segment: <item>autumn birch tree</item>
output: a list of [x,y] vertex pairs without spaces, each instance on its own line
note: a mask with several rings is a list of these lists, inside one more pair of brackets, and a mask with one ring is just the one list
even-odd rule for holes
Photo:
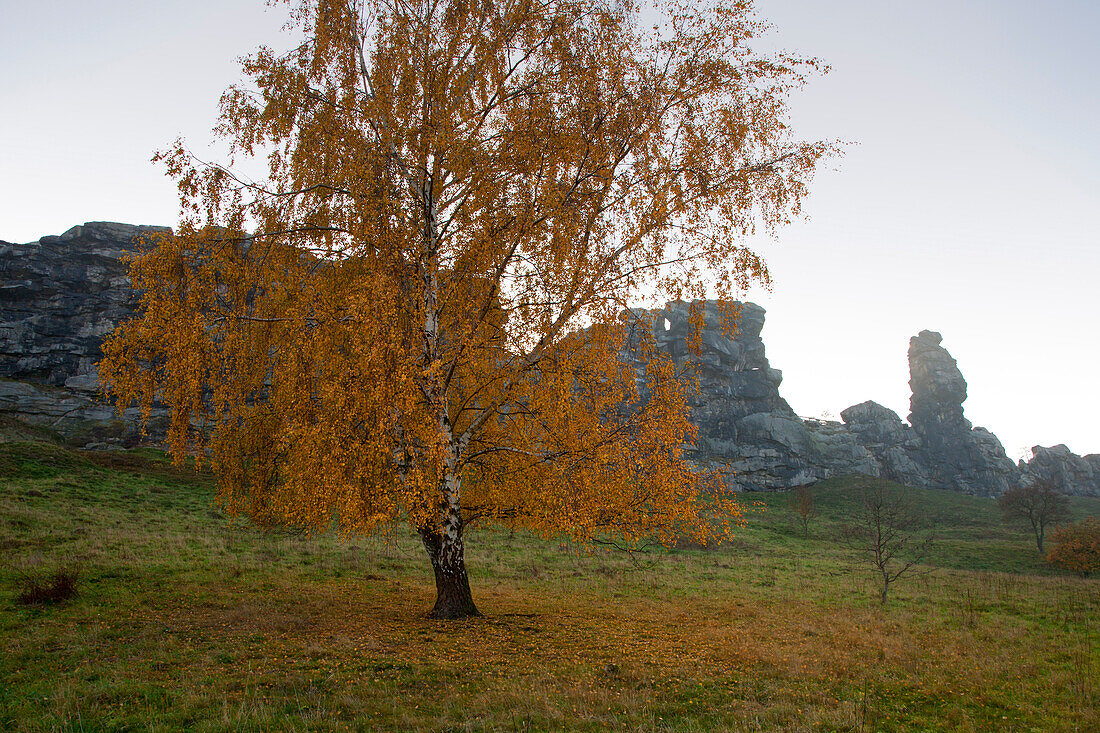
[[[666,298],[731,297],[750,283],[769,280],[763,261],[743,244],[746,233],[781,225],[797,212],[808,180],[828,146],[790,139],[784,101],[818,63],[750,49],[758,28],[749,2],[669,4],[661,27],[645,26],[632,0],[308,0],[291,4],[291,21],[303,40],[287,54],[262,48],[242,63],[246,81],[224,93],[218,132],[232,148],[225,164],[200,161],[181,142],[158,156],[179,183],[183,210],[178,230],[133,265],[132,278],[143,294],[141,312],[110,339],[100,374],[119,401],[170,407],[169,443],[174,454],[208,462],[220,479],[222,505],[259,522],[363,533],[400,519],[418,531],[436,575],[435,618],[476,615],[464,563],[464,530],[479,520],[625,544],[686,534],[713,540],[739,511],[681,452],[695,433],[685,414],[685,381],[653,346],[651,327],[625,306]],[[266,161],[264,177],[247,178],[236,167],[245,159]]]

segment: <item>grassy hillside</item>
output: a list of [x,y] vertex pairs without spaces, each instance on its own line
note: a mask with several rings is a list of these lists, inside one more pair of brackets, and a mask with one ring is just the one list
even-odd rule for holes
[[[259,532],[215,510],[211,482],[176,470],[155,453],[83,454],[40,443],[0,443],[0,730],[414,730],[453,731],[616,730],[648,731],[1099,730],[1097,679],[1100,675],[1100,583],[1052,572],[1037,556],[1029,533],[1002,525],[993,501],[937,492],[918,492],[923,506],[939,527],[932,572],[898,581],[885,608],[877,604],[872,579],[832,537],[852,509],[849,480],[825,481],[815,492],[821,513],[803,538],[783,494],[761,495],[734,543],[715,549],[658,549],[632,556],[491,529],[472,532],[468,546],[471,580],[484,619],[448,623],[425,619],[435,589],[417,538],[402,528],[371,540]],[[78,595],[61,604],[25,605],[16,600],[25,578],[46,576],[63,565],[79,570]],[[1100,501],[1076,499],[1074,512],[1100,514]]]

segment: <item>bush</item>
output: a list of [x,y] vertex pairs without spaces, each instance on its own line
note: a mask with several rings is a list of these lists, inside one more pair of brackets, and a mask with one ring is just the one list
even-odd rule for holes
[[1100,517],[1089,517],[1079,522],[1062,526],[1055,530],[1052,540],[1053,545],[1047,557],[1050,564],[1075,573],[1083,577],[1100,570]]
[[32,573],[25,574],[19,581],[20,588],[16,598],[16,602],[25,605],[56,604],[67,600],[77,595],[77,584],[79,577],[79,573],[76,569],[61,568],[44,576]]

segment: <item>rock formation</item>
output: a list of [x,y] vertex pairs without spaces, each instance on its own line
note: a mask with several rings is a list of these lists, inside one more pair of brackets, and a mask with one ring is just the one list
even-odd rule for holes
[[803,422],[778,392],[783,373],[769,366],[761,336],[766,311],[752,303],[739,304],[740,313],[735,338],[726,333],[721,312],[713,302],[695,304],[702,309],[704,320],[698,354],[693,354],[689,344],[693,328],[690,322],[691,303],[671,302],[663,309],[639,314],[652,321],[656,343],[681,366],[691,361],[699,381],[700,393],[689,398],[692,419],[699,431],[691,453],[693,459],[703,464],[729,466],[731,485],[741,490],[770,490],[812,483],[831,476],[858,473],[878,475],[878,466],[873,456],[837,423]]
[[105,443],[132,442],[139,437],[135,410],[125,419],[119,419],[113,407],[101,399],[95,365],[102,356],[102,339],[133,312],[138,300],[128,281],[126,256],[141,247],[141,237],[170,229],[100,222],[92,222],[72,228],[60,236],[47,236],[34,243],[20,245],[0,242],[0,412],[13,414],[30,423],[52,429],[71,442],[98,446]]
[[967,396],[967,386],[954,358],[940,345],[942,338],[939,333],[925,330],[911,339],[909,351],[911,406],[908,426],[894,412],[874,402],[865,402],[848,408],[840,413],[846,425],[875,456],[881,465],[884,476],[912,486],[947,489],[975,495],[997,495],[1019,482],[1019,470],[1007,456],[999,440],[985,428],[974,428],[964,415],[963,404]]
[[1003,447],[995,435],[983,428],[974,428],[964,416],[962,404],[967,398],[967,386],[955,360],[941,345],[942,338],[940,333],[924,330],[910,340],[909,355],[912,394],[909,421],[919,442],[920,463],[927,467],[931,486],[972,494],[998,495],[1019,481],[1018,468],[1007,456]]
[[[779,393],[783,373],[769,364],[761,337],[765,309],[750,303],[741,304],[737,334],[731,338],[714,303],[695,303],[704,315],[699,352],[691,350],[691,303],[674,302],[656,311],[638,312],[652,326],[655,342],[683,367],[695,370],[701,390],[688,401],[699,434],[690,454],[698,462],[730,468],[730,484],[745,491],[782,489],[850,473],[881,475],[911,486],[940,488],[992,496],[1019,482],[1050,479],[1063,492],[1100,496],[1100,455],[1076,456],[1064,446],[1036,447],[1029,463],[1012,464],[997,438],[984,428],[973,428],[963,413],[967,385],[954,359],[940,346],[940,334],[924,330],[909,342],[912,401],[908,425],[894,412],[870,400],[841,411],[843,423],[799,418]],[[138,301],[127,280],[125,254],[140,249],[143,236],[169,230],[93,221],[31,244],[17,245],[0,241],[0,413],[53,430],[72,443],[97,447],[133,443],[140,437],[135,409],[121,417],[99,396],[96,369],[104,336],[132,314]],[[155,438],[162,429],[164,417],[159,411],[148,434]]]
[[1032,458],[1027,462],[1020,461],[1019,468],[1023,475],[1022,481],[1027,484],[1038,480],[1047,481],[1058,491],[1062,493],[1100,497],[1100,454],[1090,454],[1082,457],[1075,454],[1063,444],[1050,447],[1036,446],[1032,447]]
[[920,441],[917,435],[909,425],[905,424],[895,412],[873,401],[867,401],[842,410],[841,417],[847,429],[856,437],[857,441],[873,454],[881,467],[881,475],[894,481],[912,486],[928,486],[931,481],[927,467],[921,464]]
[[705,464],[727,464],[733,471],[732,484],[747,491],[785,488],[843,474],[880,475],[911,486],[947,489],[977,495],[997,495],[1020,480],[1020,470],[1008,459],[998,439],[986,429],[973,427],[963,414],[967,385],[952,356],[942,347],[940,334],[925,330],[911,340],[909,354],[912,395],[910,424],[905,424],[895,412],[871,401],[847,408],[840,414],[845,423],[800,419],[778,392],[783,374],[769,365],[761,338],[765,310],[753,304],[742,304],[736,339],[724,336],[719,312],[713,303],[700,303],[705,315],[699,355],[692,355],[688,347],[690,306],[685,303],[674,303],[651,314],[657,344],[679,362],[694,361],[701,392],[689,402],[698,434],[692,457]]

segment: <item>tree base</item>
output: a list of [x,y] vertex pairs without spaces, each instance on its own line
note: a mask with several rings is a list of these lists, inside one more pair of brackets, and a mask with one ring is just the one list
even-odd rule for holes
[[450,620],[481,616],[473,601],[464,561],[463,547],[460,538],[449,547],[444,547],[443,537],[437,532],[422,529],[420,534],[425,547],[432,562],[436,582],[437,596],[435,604],[428,617],[433,619]]
[[473,603],[472,598],[460,599],[437,597],[436,604],[428,615],[428,618],[440,620],[456,620],[464,618],[478,617],[482,615]]

